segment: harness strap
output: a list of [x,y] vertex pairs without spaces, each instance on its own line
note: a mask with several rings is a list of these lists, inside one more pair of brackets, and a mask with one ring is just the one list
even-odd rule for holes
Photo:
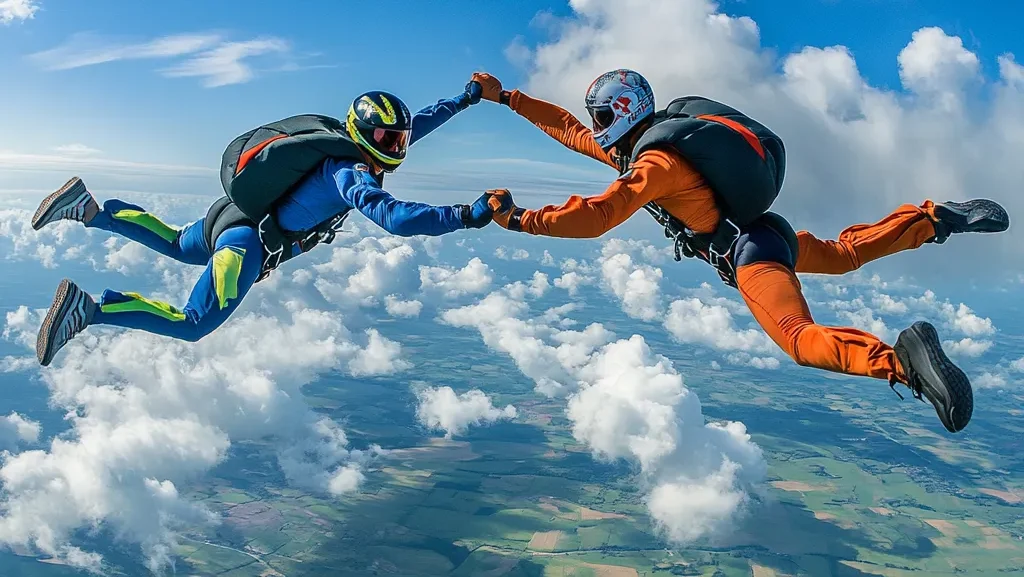
[[665,230],[666,237],[674,240],[674,257],[676,261],[681,261],[683,257],[690,258],[698,258],[711,265],[717,272],[724,283],[733,288],[737,287],[734,261],[736,245],[742,230],[728,218],[723,217],[713,233],[696,233],[654,201],[647,203],[644,207]]
[[[229,228],[237,226],[250,226],[256,228],[264,251],[264,258],[261,273],[256,282],[266,279],[272,271],[288,260],[321,244],[331,244],[348,216],[348,212],[336,215],[311,230],[305,231],[291,232],[283,230],[271,215],[265,216],[259,223],[255,223],[241,212],[227,197],[223,197],[215,202],[208,211],[204,225],[204,232],[209,246],[213,247],[220,234]],[[298,243],[298,252],[294,249]]]

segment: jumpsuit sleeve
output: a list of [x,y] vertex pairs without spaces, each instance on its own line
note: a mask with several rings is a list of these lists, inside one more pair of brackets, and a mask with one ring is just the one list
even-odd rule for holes
[[622,223],[648,202],[672,196],[675,191],[684,187],[680,182],[681,171],[686,169],[681,162],[673,156],[657,149],[643,153],[626,173],[617,179],[600,196],[584,197],[574,194],[561,206],[549,205],[536,210],[526,210],[521,217],[522,230],[530,234],[566,238],[596,238]]
[[434,104],[419,110],[413,117],[410,139],[410,146],[436,129],[470,105],[468,94],[464,93],[454,98],[439,100]]
[[536,99],[516,90],[510,93],[509,104],[510,108],[571,150],[583,154],[617,169],[618,167],[609,154],[602,149],[593,136],[593,132],[585,126],[570,112],[552,103]]
[[464,228],[459,211],[454,206],[436,206],[423,203],[398,200],[380,187],[369,173],[359,170],[347,169],[338,172],[335,177],[340,191],[344,200],[370,220],[388,232],[400,236],[414,236],[419,235],[438,236]]

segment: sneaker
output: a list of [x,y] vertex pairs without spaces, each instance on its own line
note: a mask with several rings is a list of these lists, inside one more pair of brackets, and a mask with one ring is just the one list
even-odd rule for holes
[[70,340],[90,324],[98,308],[91,296],[82,290],[70,280],[63,279],[57,289],[54,300],[41,326],[37,337],[36,350],[38,359],[41,365],[48,366],[57,352]]
[[99,211],[99,206],[79,177],[73,177],[61,188],[44,199],[33,216],[32,225],[33,229],[38,230],[46,225],[59,220],[72,220],[87,224]]
[[969,380],[963,371],[950,361],[943,351],[936,330],[930,323],[919,321],[901,332],[893,349],[908,379],[907,385],[918,399],[925,397],[933,404],[944,427],[950,432],[958,432],[966,427],[971,418],[973,410],[973,393]]
[[933,242],[941,245],[951,234],[973,232],[986,233],[1003,232],[1009,228],[1009,218],[1005,209],[996,202],[985,199],[976,199],[963,202],[948,202],[935,204],[932,211],[932,216],[935,222],[935,228],[936,236]]

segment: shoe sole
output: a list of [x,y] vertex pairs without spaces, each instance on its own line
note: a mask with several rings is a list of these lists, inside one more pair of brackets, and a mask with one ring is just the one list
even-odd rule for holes
[[73,177],[66,184],[56,191],[45,198],[41,203],[33,217],[32,222],[32,226],[34,230],[39,230],[48,223],[46,221],[52,216],[55,211],[64,206],[59,201],[68,196],[79,196],[87,191],[83,181],[78,177]]
[[964,202],[946,202],[944,205],[967,214],[950,214],[950,219],[954,221],[956,226],[963,232],[993,233],[1006,231],[1009,226],[1009,219],[1008,214],[1004,208],[996,202],[985,199],[978,199]]
[[[923,386],[931,390],[935,396],[942,399],[947,412],[944,415],[941,407],[935,406],[936,411],[945,428],[952,433],[959,432],[967,426],[973,414],[973,392],[968,378],[965,373],[948,358],[942,349],[937,332],[930,323],[920,321],[915,323],[901,335],[901,340],[905,340],[916,346],[904,348],[914,369],[924,378]],[[966,417],[959,424],[953,416],[958,407],[965,412]],[[930,383],[941,383],[942,389],[935,389]]]
[[61,325],[55,320],[64,318],[80,290],[69,279],[64,279],[60,283],[56,291],[53,302],[39,330],[36,345],[37,358],[42,366],[49,366],[56,352],[51,350],[55,337],[55,330]]

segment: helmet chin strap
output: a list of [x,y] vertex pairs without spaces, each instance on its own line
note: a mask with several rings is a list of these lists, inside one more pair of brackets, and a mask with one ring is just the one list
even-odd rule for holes
[[633,152],[634,148],[640,137],[652,124],[651,119],[646,119],[630,129],[616,144],[611,150],[611,156],[618,166],[620,173],[625,173],[628,168]]

